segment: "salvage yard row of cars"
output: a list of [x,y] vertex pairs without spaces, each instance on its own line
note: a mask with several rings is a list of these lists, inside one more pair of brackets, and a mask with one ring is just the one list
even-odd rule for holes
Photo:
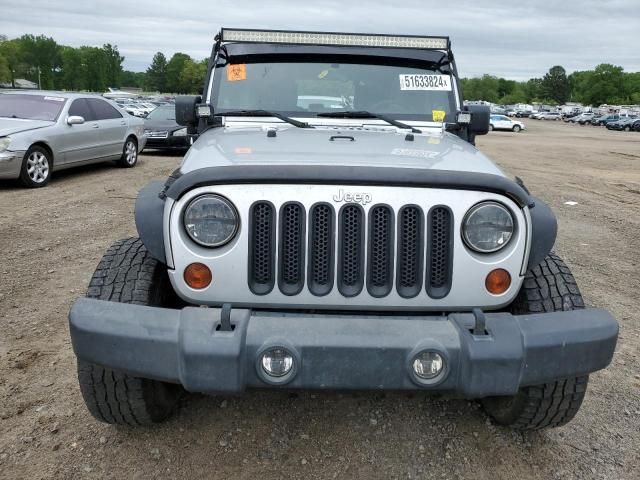
[[25,187],[43,187],[49,182],[53,171],[99,162],[114,161],[121,167],[130,168],[136,166],[138,155],[145,147],[185,151],[190,147],[186,130],[175,122],[175,109],[173,105],[156,106],[150,103],[145,119],[132,115],[121,105],[97,95],[38,91],[12,91],[0,93],[0,179],[19,179]]
[[[563,120],[564,122],[582,125],[605,126],[608,130],[625,131],[633,131],[640,132],[640,116],[632,113],[623,115],[618,113],[607,113],[599,115],[594,112],[576,112],[569,114],[563,114],[559,112],[551,112],[547,111],[537,112],[519,112],[509,112],[509,115],[518,118],[526,117],[537,120],[546,120],[559,121]],[[503,115],[492,115],[492,117],[497,116],[503,117]]]

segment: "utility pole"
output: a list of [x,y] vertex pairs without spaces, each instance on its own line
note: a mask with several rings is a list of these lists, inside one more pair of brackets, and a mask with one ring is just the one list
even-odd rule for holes
[[41,90],[41,70],[39,65],[38,68],[38,89]]

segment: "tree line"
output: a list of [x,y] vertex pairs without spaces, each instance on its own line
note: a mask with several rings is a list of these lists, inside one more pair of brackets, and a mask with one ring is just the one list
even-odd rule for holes
[[624,72],[622,67],[609,64],[600,64],[592,70],[574,72],[568,75],[562,66],[554,66],[541,78],[535,78],[519,82],[490,75],[474,78],[463,78],[461,82],[464,98],[468,100],[483,100],[494,103],[506,105],[525,103],[563,104],[569,101],[596,106],[604,104],[614,105],[627,104],[640,104],[640,72],[630,73]]
[[[26,35],[10,40],[0,34],[0,83],[14,83],[16,79],[23,78],[41,85],[42,89],[76,90],[103,92],[109,87],[121,88],[132,87],[166,93],[196,93],[201,90],[207,67],[207,60],[198,61],[183,53],[175,53],[169,60],[161,51],[155,54],[148,69],[144,72],[124,71],[122,66],[124,59],[114,45],[70,47],[58,44],[54,39],[43,35]],[[640,104],[640,72],[626,73],[622,67],[609,64],[600,64],[592,70],[574,72],[568,75],[562,66],[554,66],[541,78],[533,78],[526,81],[516,81],[489,75],[461,80],[464,98],[468,100],[482,100],[502,104],[533,103],[562,104],[568,101],[580,102],[586,105],[617,104]]]
[[164,93],[196,93],[201,91],[207,68],[207,60],[197,61],[183,53],[176,53],[168,61],[162,52],[156,53],[147,72],[135,72],[124,70],[122,66],[125,57],[121,56],[117,46],[106,44],[101,47],[90,46],[72,47],[58,44],[53,38],[42,35],[35,36],[28,34],[12,40],[0,34],[0,83],[8,83],[15,87],[16,79],[25,79],[40,85],[42,89],[57,90],[77,90],[97,92],[104,92],[110,87],[116,88],[131,87],[140,88],[146,91],[158,91]]

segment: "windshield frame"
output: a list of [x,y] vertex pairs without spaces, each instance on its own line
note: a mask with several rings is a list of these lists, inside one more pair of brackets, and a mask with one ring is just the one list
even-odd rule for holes
[[[236,63],[326,63],[376,65],[431,70],[451,77],[453,97],[450,102],[448,113],[453,117],[462,107],[462,97],[456,67],[448,52],[437,50],[419,50],[409,51],[405,49],[385,48],[318,47],[282,46],[232,43],[220,46],[215,52],[215,56],[210,64],[205,92],[207,104],[213,104],[219,93],[221,83],[217,79],[226,65]],[[411,124],[441,127],[446,122],[437,122],[424,118],[408,118],[404,115],[398,116],[385,112],[374,112]],[[318,125],[326,124],[328,119],[298,112],[277,112],[284,115]],[[362,124],[364,119],[340,119],[339,123],[355,123]],[[384,123],[377,119],[370,119],[363,123]],[[227,47],[239,50],[231,56]]]

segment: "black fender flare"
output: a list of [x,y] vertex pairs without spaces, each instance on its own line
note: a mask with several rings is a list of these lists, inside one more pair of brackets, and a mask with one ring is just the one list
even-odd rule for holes
[[139,237],[151,256],[163,264],[166,264],[166,257],[164,239],[164,230],[163,225],[165,202],[159,195],[163,190],[165,182],[159,181],[153,181],[146,185],[138,194],[135,205],[135,222]]
[[531,245],[527,267],[527,271],[541,263],[544,259],[551,251],[555,243],[557,232],[557,221],[555,215],[549,206],[539,198],[531,197],[534,202],[534,206],[529,210],[531,221]]

